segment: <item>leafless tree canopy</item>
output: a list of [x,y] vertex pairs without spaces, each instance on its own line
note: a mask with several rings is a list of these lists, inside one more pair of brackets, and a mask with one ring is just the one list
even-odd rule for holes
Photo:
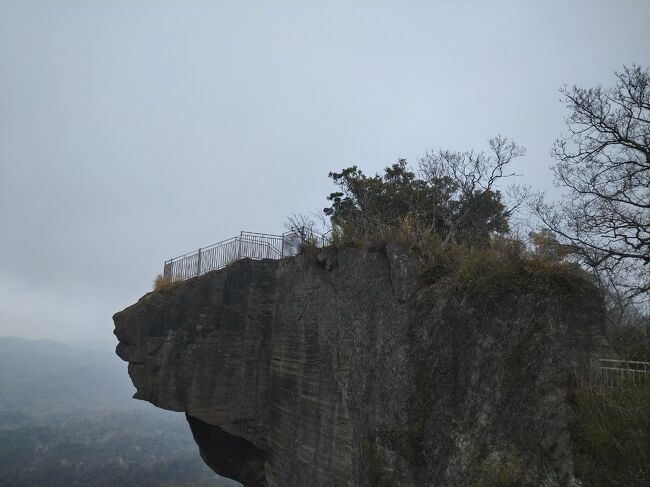
[[489,140],[489,146],[492,153],[487,155],[483,152],[469,151],[461,152],[442,150],[435,152],[427,152],[419,164],[422,175],[428,180],[438,180],[446,177],[456,182],[458,186],[458,191],[469,196],[479,190],[484,191],[491,191],[498,179],[517,175],[516,172],[507,172],[507,165],[515,158],[525,155],[525,149],[517,145],[514,141],[502,136],[497,136]]
[[561,203],[553,205],[537,201],[536,212],[561,241],[572,246],[585,262],[617,284],[624,286],[634,295],[643,295],[649,292],[650,254],[650,72],[633,65],[616,74],[617,80],[613,88],[596,87],[587,89],[575,86],[562,88],[561,93],[571,113],[566,121],[569,131],[556,141],[552,153],[557,162],[554,171],[558,185],[568,189],[568,195]]
[[[503,179],[519,175],[510,169],[509,164],[516,158],[525,155],[525,148],[518,145],[511,139],[499,135],[489,140],[490,153],[471,151],[462,152],[443,150],[428,152],[419,160],[419,168],[423,179],[429,182],[432,187],[450,180],[451,194],[442,194],[443,198],[470,201],[474,201],[474,205],[467,205],[461,210],[443,217],[449,222],[450,230],[447,234],[446,240],[454,239],[460,228],[464,227],[477,209],[488,202],[489,197],[496,193],[495,185]],[[512,185],[508,192],[509,198],[501,200],[504,204],[503,215],[505,220],[509,220],[513,214],[528,197],[527,188]]]

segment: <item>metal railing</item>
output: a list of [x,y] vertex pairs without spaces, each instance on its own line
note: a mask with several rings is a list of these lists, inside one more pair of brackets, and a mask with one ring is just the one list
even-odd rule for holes
[[200,276],[211,271],[221,269],[234,262],[246,258],[258,260],[265,259],[277,260],[296,255],[303,244],[308,241],[320,247],[327,245],[329,241],[328,235],[319,235],[308,229],[302,228],[279,235],[275,235],[241,231],[239,235],[165,261],[163,274],[164,278],[173,282],[180,281]]
[[621,360],[622,359],[599,358],[595,358],[592,362],[593,379],[600,384],[613,386],[622,381],[630,381],[633,383],[650,383],[650,362]]

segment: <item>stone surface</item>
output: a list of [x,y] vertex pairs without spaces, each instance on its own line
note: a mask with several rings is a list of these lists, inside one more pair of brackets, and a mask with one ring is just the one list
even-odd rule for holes
[[191,280],[165,292],[153,292],[114,316],[118,355],[129,363],[129,373],[137,390],[136,397],[166,409],[186,412],[203,458],[216,472],[252,486],[449,486],[488,485],[492,478],[516,478],[519,484],[558,486],[573,483],[570,384],[576,369],[587,363],[604,321],[602,303],[588,282],[550,294],[508,293],[478,302],[442,280],[427,285],[420,279],[421,264],[417,256],[396,245],[375,244],[357,248],[327,249],[312,257],[303,255],[279,261],[244,261]]

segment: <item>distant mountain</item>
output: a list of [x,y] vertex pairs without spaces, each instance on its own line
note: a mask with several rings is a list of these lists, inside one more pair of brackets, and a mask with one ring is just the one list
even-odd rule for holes
[[116,357],[112,349],[89,349],[46,340],[33,341],[10,337],[0,337],[0,487],[223,487],[240,485],[235,482],[220,478],[203,463],[183,414],[164,411],[130,397],[135,392],[126,372],[126,365]]

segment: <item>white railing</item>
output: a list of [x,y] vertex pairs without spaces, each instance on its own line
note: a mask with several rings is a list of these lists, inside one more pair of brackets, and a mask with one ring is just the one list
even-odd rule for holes
[[634,361],[606,358],[595,358],[592,362],[592,380],[603,385],[615,385],[622,381],[628,381],[641,384],[646,383],[650,383],[650,362]]
[[164,266],[163,276],[173,282],[180,281],[200,276],[211,271],[221,269],[234,262],[245,258],[249,258],[257,260],[266,259],[276,260],[296,255],[303,244],[308,241],[320,247],[327,245],[330,241],[326,235],[319,235],[307,229],[299,229],[279,235],[265,234],[250,232],[240,232],[240,235],[236,236],[165,261]]

